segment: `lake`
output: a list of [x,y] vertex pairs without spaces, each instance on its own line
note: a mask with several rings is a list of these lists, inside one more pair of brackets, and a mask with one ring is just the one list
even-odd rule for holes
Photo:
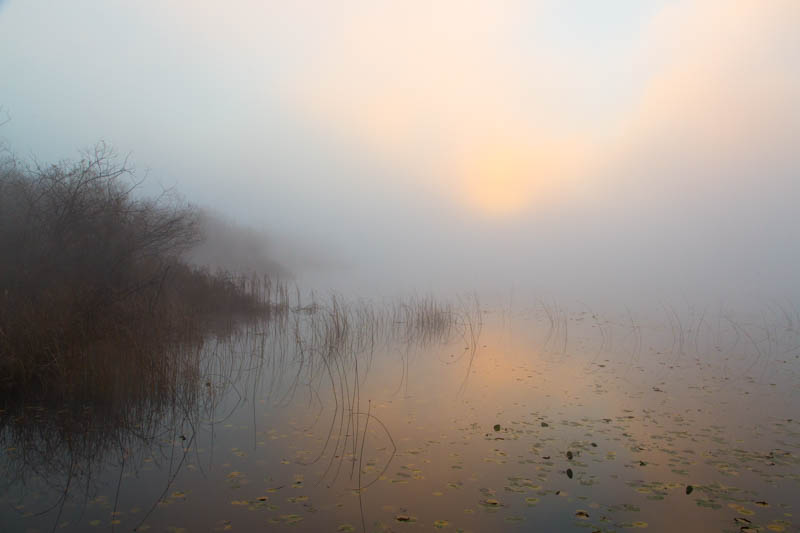
[[664,306],[651,312],[598,312],[579,304],[482,305],[475,296],[442,303],[428,297],[376,303],[332,297],[323,302],[307,302],[268,320],[245,320],[164,352],[176,363],[158,380],[127,370],[80,399],[49,396],[41,391],[6,400],[0,413],[0,521],[3,531],[371,531],[618,531],[643,528],[654,531],[800,531],[800,315],[777,304],[755,313]]

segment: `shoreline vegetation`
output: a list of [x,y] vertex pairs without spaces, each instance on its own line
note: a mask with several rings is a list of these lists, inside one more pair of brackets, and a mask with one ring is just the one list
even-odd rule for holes
[[78,162],[64,161],[49,166],[27,165],[10,156],[0,161],[0,394],[31,388],[52,392],[76,394],[108,378],[113,383],[125,378],[120,366],[130,367],[130,380],[141,376],[143,367],[153,370],[152,375],[171,376],[167,367],[175,362],[164,356],[164,347],[186,342],[217,319],[278,313],[287,301],[286,287],[261,275],[246,276],[194,266],[184,256],[204,238],[199,209],[184,202],[170,189],[151,199],[135,194],[140,183],[125,162],[119,163],[114,151],[101,143]]
[[[430,343],[461,329],[474,346],[480,315],[477,299],[454,305],[428,297],[414,297],[378,308],[368,302],[349,302],[337,295],[319,299],[313,292],[306,297],[272,275],[261,273],[240,274],[221,269],[213,271],[192,261],[192,252],[219,228],[208,222],[208,213],[182,200],[170,189],[151,199],[137,193],[142,180],[102,142],[78,161],[64,161],[48,166],[28,165],[13,157],[0,158],[0,400],[6,403],[22,398],[78,405],[105,403],[121,394],[146,400],[173,394],[196,368],[209,338],[223,339],[233,336],[244,320],[281,336],[294,335],[304,350],[310,349],[326,359],[347,360],[379,340]],[[235,227],[224,232],[235,241]]]

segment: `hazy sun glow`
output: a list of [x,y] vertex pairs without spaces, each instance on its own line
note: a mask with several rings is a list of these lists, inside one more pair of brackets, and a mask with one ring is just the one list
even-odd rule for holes
[[618,292],[661,284],[691,286],[691,293],[763,286],[796,287],[799,176],[800,86],[800,0],[574,0],[344,0],[340,2],[239,0],[40,1],[6,0],[0,13],[0,103],[0,147],[55,162],[103,139],[153,172],[152,189],[173,185],[188,198],[273,233],[283,256],[293,255],[295,265],[335,264],[348,274],[353,287],[465,288],[503,285],[513,278],[549,290],[556,286],[583,298],[583,291]]
[[[531,3],[476,2],[467,10],[459,3],[444,2],[431,9],[416,3],[389,4],[360,10],[317,56],[292,90],[294,108],[333,135],[353,139],[372,153],[400,163],[426,177],[434,176],[444,201],[456,201],[474,213],[498,217],[513,215],[530,208],[573,202],[569,195],[596,187],[600,170],[632,156],[644,143],[657,147],[674,139],[697,137],[719,157],[737,154],[751,144],[748,140],[761,108],[748,101],[769,102],[769,95],[781,93],[781,103],[799,80],[774,61],[767,61],[776,34],[789,35],[789,25],[781,21],[799,10],[790,3],[719,3],[656,5],[621,16],[622,12],[579,13],[579,19],[565,21],[556,2]],[[758,70],[759,76],[742,84],[741,69]],[[732,137],[732,131],[745,131],[745,136]],[[733,103],[736,113],[720,101]],[[690,48],[679,44],[690,38]]]
[[464,166],[464,185],[468,201],[483,212],[494,215],[506,214],[516,212],[523,208],[527,203],[530,192],[532,176],[528,174],[534,171],[527,162],[520,158],[520,154],[514,154],[507,150],[489,149],[466,162]]
[[516,145],[510,141],[498,143],[488,143],[463,154],[454,173],[454,185],[461,188],[460,194],[463,198],[465,204],[486,215],[495,216],[512,215],[528,207],[531,203],[542,202],[550,195],[555,176],[556,169],[553,161],[549,160],[534,147],[523,145]]

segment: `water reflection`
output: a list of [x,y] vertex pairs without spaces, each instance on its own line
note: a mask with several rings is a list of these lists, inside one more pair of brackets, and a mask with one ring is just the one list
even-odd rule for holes
[[2,523],[8,531],[85,529],[191,531],[290,527],[305,530],[394,530],[431,526],[478,531],[535,527],[559,530],[588,526],[601,532],[640,526],[665,531],[678,527],[691,531],[753,527],[792,530],[800,477],[800,425],[796,419],[800,341],[798,313],[782,309],[753,316],[665,308],[652,315],[628,311],[604,314],[542,302],[523,308],[483,309],[474,297],[448,304],[425,298],[379,304],[333,297],[294,304],[267,319],[239,323],[160,349],[158,371],[122,359],[105,381],[78,395],[35,393],[6,399],[1,412]]
[[[93,381],[70,387],[43,388],[5,398],[0,414],[0,446],[2,450],[3,498],[16,512],[3,521],[19,528],[53,525],[45,529],[77,526],[89,507],[97,502],[111,507],[109,521],[92,521],[92,525],[122,526],[118,506],[124,478],[138,477],[142,470],[156,470],[167,477],[163,490],[146,495],[153,507],[136,507],[141,527],[158,505],[167,502],[168,491],[189,457],[195,456],[194,468],[213,468],[217,431],[250,407],[255,437],[258,407],[286,408],[306,397],[318,421],[327,407],[334,406],[326,441],[317,456],[304,464],[316,464],[325,456],[331,484],[339,475],[345,455],[356,456],[361,450],[369,421],[392,439],[383,422],[364,408],[359,389],[370,368],[374,350],[387,345],[423,346],[449,340],[460,317],[453,308],[430,299],[414,299],[379,308],[368,304],[351,305],[334,296],[327,305],[312,301],[256,321],[231,324],[175,342],[146,342],[149,357],[141,358],[142,346],[94,345],[92,357],[106,356],[115,363],[91,370]],[[111,470],[117,472],[113,503],[107,493]],[[352,479],[354,465],[348,468]]]

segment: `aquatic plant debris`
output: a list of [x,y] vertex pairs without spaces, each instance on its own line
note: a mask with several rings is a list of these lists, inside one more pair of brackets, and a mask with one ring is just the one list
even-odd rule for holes
[[[151,441],[134,440],[150,431],[141,419],[125,445],[122,475],[112,452],[103,464],[117,464],[87,502],[83,520],[66,507],[61,529],[110,527],[236,531],[278,526],[297,530],[382,531],[430,527],[455,531],[504,530],[543,522],[564,529],[580,526],[602,531],[648,528],[659,530],[676,523],[689,532],[698,523],[713,530],[792,531],[796,506],[794,485],[800,477],[800,422],[785,414],[769,383],[781,383],[785,394],[797,380],[797,373],[786,372],[786,381],[742,379],[734,384],[697,362],[673,368],[656,355],[629,368],[637,380],[623,379],[631,355],[601,351],[602,370],[591,362],[597,352],[591,327],[583,338],[585,354],[576,348],[570,356],[529,350],[533,340],[518,349],[493,342],[499,351],[475,357],[466,389],[449,364],[447,341],[386,349],[341,337],[349,349],[330,352],[322,340],[334,330],[328,320],[303,312],[286,334],[254,327],[229,341],[234,352],[227,355],[217,345],[208,355],[209,378],[199,374],[187,382],[201,391],[181,397],[192,407],[167,404],[170,418],[153,426]],[[742,387],[773,401],[769,417],[754,406],[751,415],[730,421],[716,412],[741,407],[731,387]],[[13,424],[36,424],[69,416],[55,408],[40,409],[31,403],[18,409],[3,407]],[[29,501],[16,502],[11,520],[36,524],[34,494],[51,494],[47,486],[30,483]],[[36,444],[21,438],[0,442],[7,464],[19,461]],[[395,357],[416,362],[404,370],[400,392],[396,392]],[[359,314],[351,313],[349,327],[358,332]],[[662,374],[680,373],[667,389]],[[649,384],[635,385],[650,378],[665,392],[652,391]],[[620,329],[615,338],[633,339],[632,333]],[[580,324],[570,322],[577,346]],[[488,432],[482,419],[497,420]],[[154,488],[130,490],[134,483]],[[221,370],[223,363],[232,367],[227,376]],[[171,431],[156,433],[166,423]],[[208,516],[201,526],[195,516]]]

